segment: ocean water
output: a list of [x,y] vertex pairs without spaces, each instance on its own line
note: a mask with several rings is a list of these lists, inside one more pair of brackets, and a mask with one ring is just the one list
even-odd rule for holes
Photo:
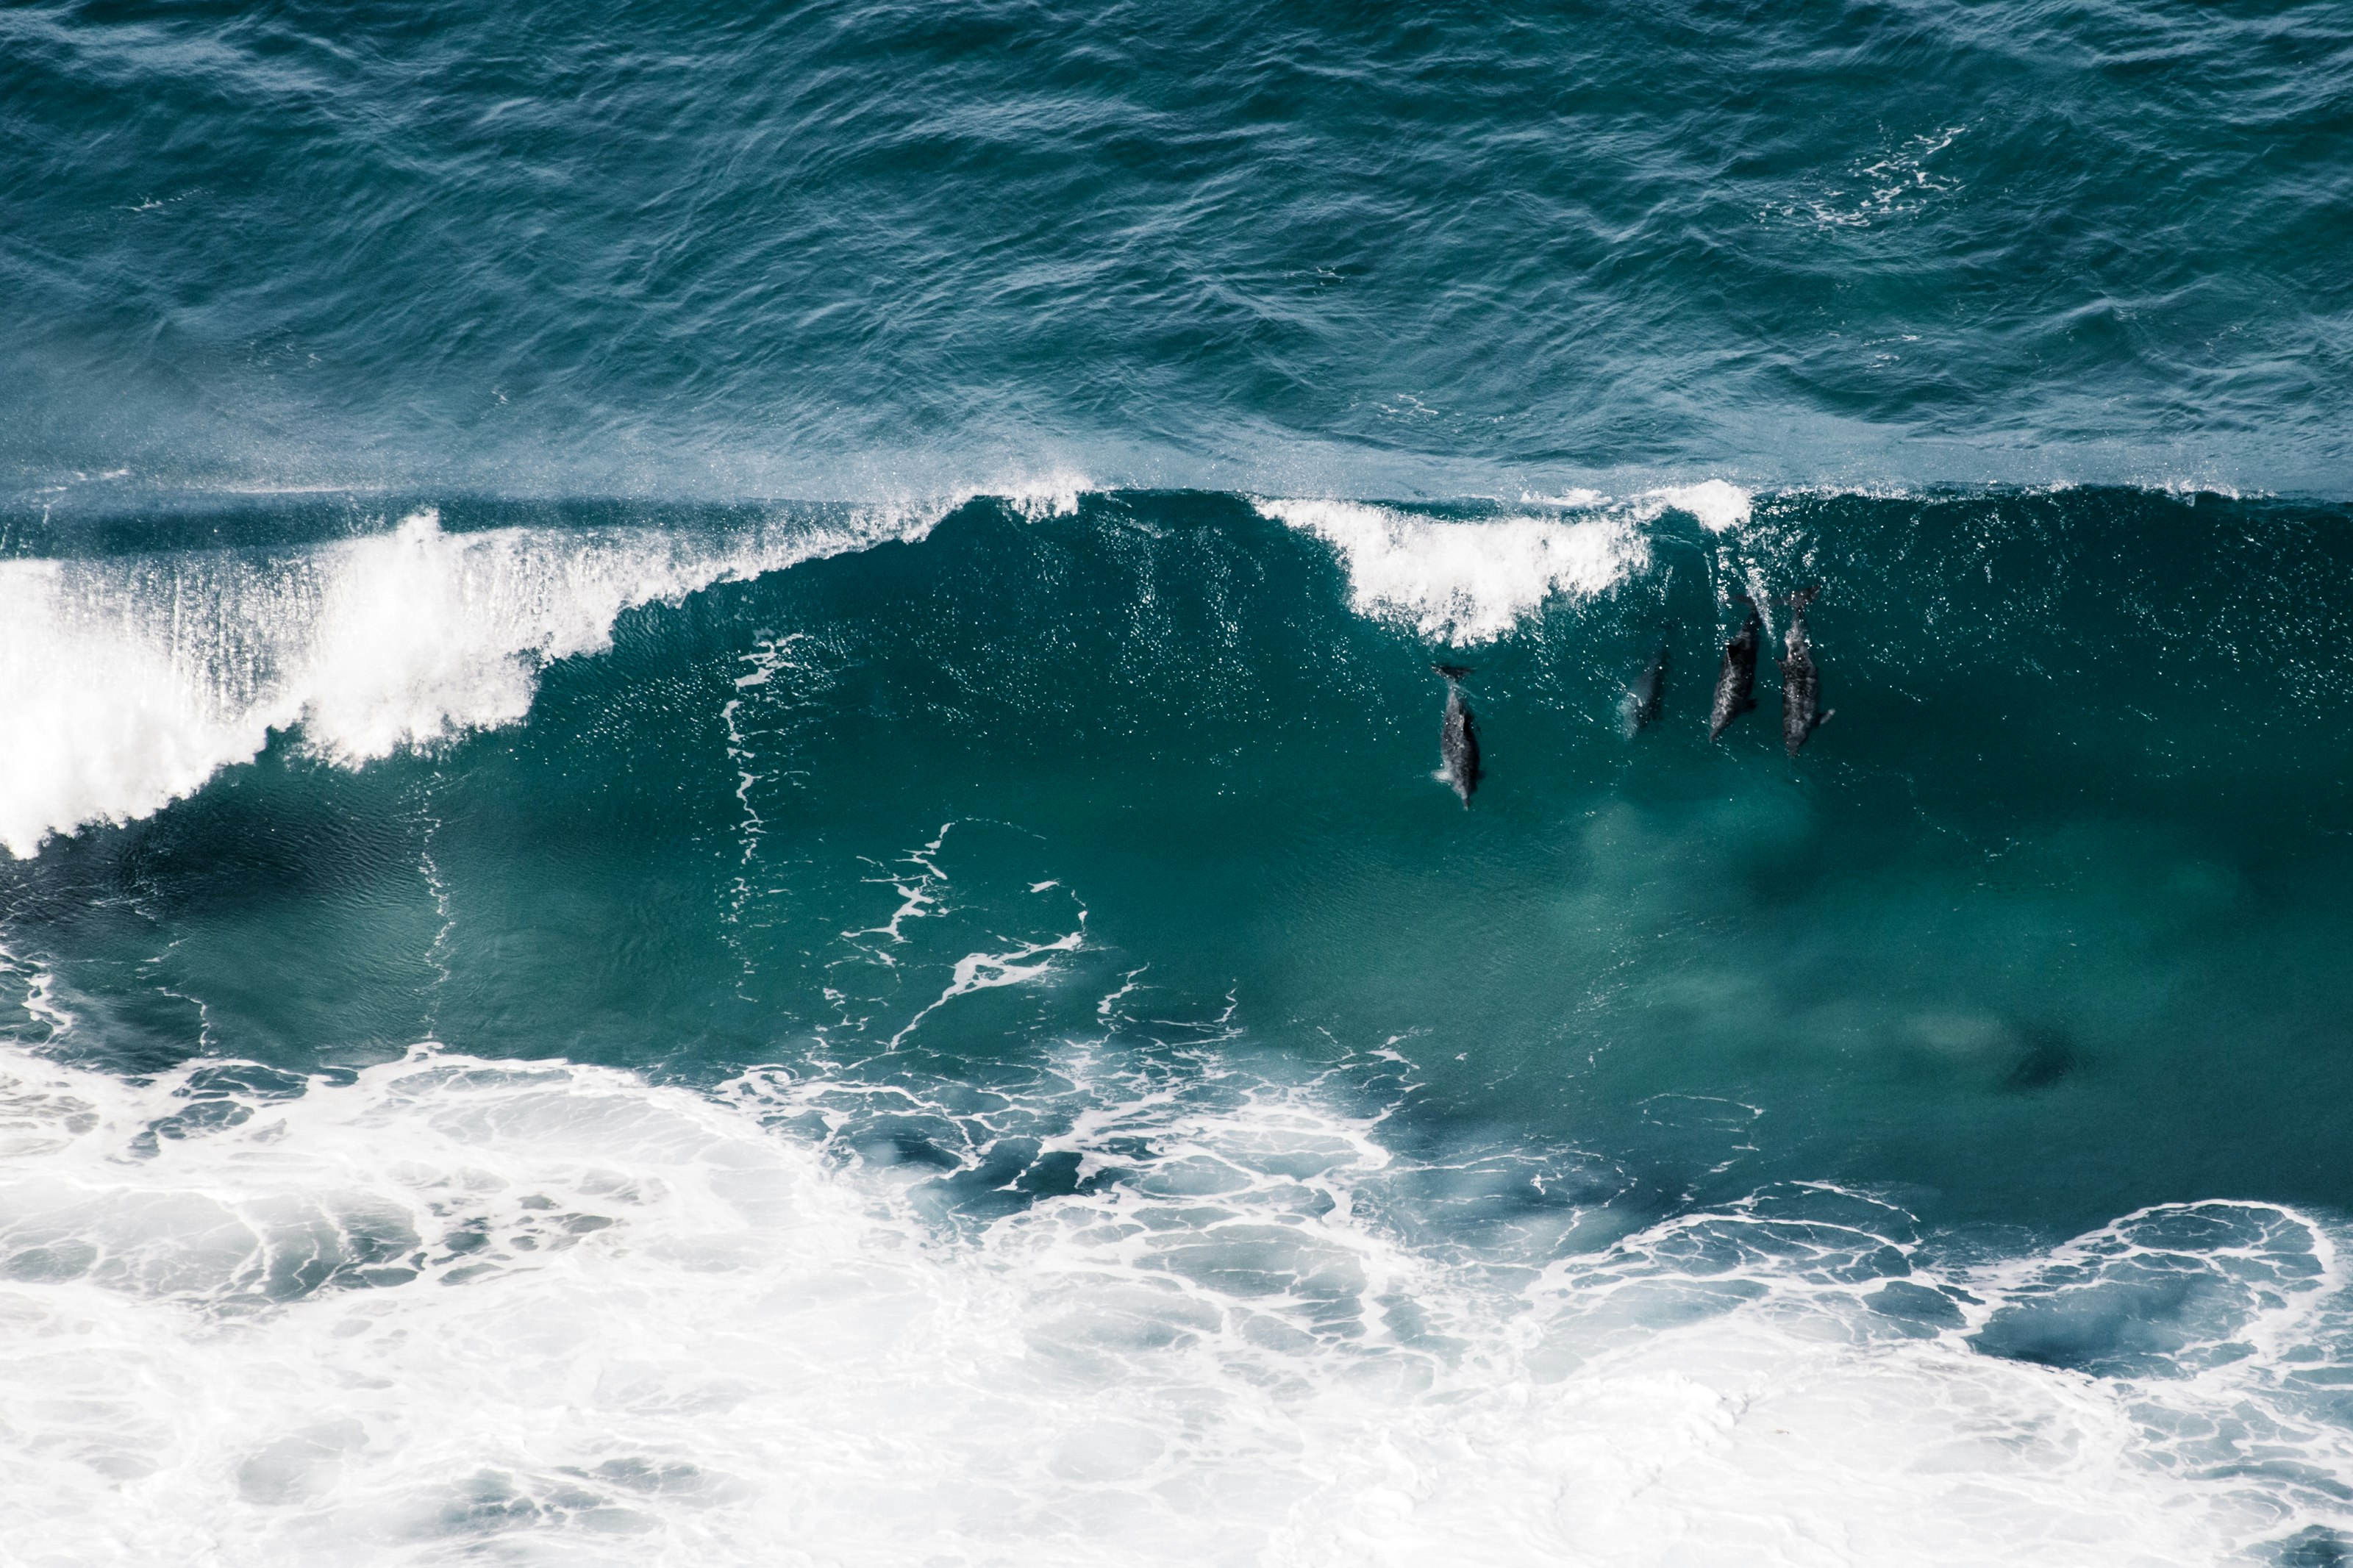
[[[2317,1568],[2353,1558],[2353,796],[2352,9],[2343,4],[1166,9],[846,4],[733,10],[638,6],[17,6],[0,21],[0,1561],[251,1564],[2233,1564]],[[1793,757],[1778,722],[1791,595],[1820,585],[1804,616],[1831,719]],[[1710,742],[1709,697],[1746,595],[1767,622],[1755,710]],[[1442,665],[1463,667],[1485,772],[1467,807],[1441,777]],[[1660,715],[1637,727],[1628,692],[1664,648]]]

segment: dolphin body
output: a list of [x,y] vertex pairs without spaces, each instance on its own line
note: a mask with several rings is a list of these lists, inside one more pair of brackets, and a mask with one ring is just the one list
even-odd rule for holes
[[1641,672],[1630,686],[1620,705],[1624,731],[1630,738],[1656,719],[1661,710],[1664,680],[1669,660],[1669,647],[1662,641]]
[[1819,727],[1834,716],[1834,710],[1824,711],[1820,709],[1820,680],[1802,618],[1804,611],[1820,591],[1820,584],[1792,595],[1788,602],[1793,614],[1785,638],[1785,656],[1778,661],[1783,682],[1782,735],[1788,754],[1793,759]]
[[1442,766],[1438,777],[1451,786],[1467,809],[1481,779],[1480,753],[1473,716],[1461,690],[1460,682],[1471,673],[1466,668],[1434,664],[1431,668],[1447,679],[1448,694],[1441,724],[1440,752]]
[[1736,635],[1725,644],[1711,712],[1710,740],[1716,741],[1736,718],[1757,706],[1753,692],[1761,623],[1755,603],[1746,595],[1735,595],[1736,602],[1747,605],[1747,614]]

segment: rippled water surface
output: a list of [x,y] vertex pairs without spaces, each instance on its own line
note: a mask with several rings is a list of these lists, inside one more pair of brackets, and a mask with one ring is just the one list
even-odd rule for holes
[[2342,5],[1424,6],[1404,20],[1334,6],[1225,6],[1180,19],[1146,8],[860,4],[781,6],[16,7],[0,25],[9,165],[0,175],[4,457],[35,483],[90,473],[270,485],[440,479],[504,490],[862,496],[1071,466],[1098,480],[1440,494],[1615,469],[1794,479],[2191,480],[2343,489],[2353,174],[2353,15]]

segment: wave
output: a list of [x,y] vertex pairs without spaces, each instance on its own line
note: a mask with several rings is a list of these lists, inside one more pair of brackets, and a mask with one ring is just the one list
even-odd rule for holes
[[[50,836],[144,817],[263,750],[272,732],[299,731],[307,752],[346,768],[524,717],[546,663],[605,649],[623,611],[890,540],[914,540],[981,492],[960,492],[926,505],[848,510],[733,529],[504,527],[450,533],[427,507],[384,533],[290,552],[192,551],[121,557],[0,561],[0,728],[13,739],[0,771],[0,847],[26,858]],[[1431,640],[1491,641],[1552,600],[1590,598],[1644,568],[1649,552],[1641,525],[1674,505],[1719,528],[1748,514],[1746,495],[1721,483],[1652,493],[1609,516],[1437,520],[1359,502],[1300,500],[1260,502],[1265,514],[1332,543],[1347,567],[1361,613],[1408,621]],[[1092,482],[1074,472],[1054,470],[994,487],[984,498],[1027,522],[1074,516]]]
[[[2128,494],[1755,497],[1725,525],[1651,491],[1427,507],[1039,487],[940,519],[831,514],[737,528],[406,529],[349,544],[23,563],[70,635],[42,668],[137,718],[152,713],[66,666],[167,649],[226,712],[290,714],[304,749],[345,763],[533,710],[527,731],[448,767],[292,770],[110,852],[59,854],[11,872],[0,1000],[0,1316],[25,1353],[0,1360],[0,1504],[30,1558],[296,1561],[1347,1563],[1792,1560],[1922,1563],[2326,1562],[2345,1540],[2346,1238],[2329,1172],[2336,730],[2238,694],[2336,690],[2342,512]],[[1726,588],[1828,579],[1814,626],[1848,725],[1791,768],[1763,725],[1711,745],[1699,721]],[[1426,778],[1440,696],[1426,655],[1492,625],[1480,689],[1496,777],[1468,816]],[[1631,746],[1606,720],[1663,624],[1680,642],[1669,717]],[[625,626],[617,616],[775,564],[793,566]],[[546,661],[612,644],[601,664],[547,680]]]
[[[2241,534],[2210,521],[2195,491],[1895,492],[1860,489],[1752,493],[1724,480],[1609,495],[1588,490],[1440,505],[1193,492],[1103,492],[1077,472],[1046,469],[986,494],[884,507],[798,507],[756,521],[655,512],[651,522],[517,524],[446,531],[431,508],[370,537],[300,542],[270,516],[252,522],[268,545],[0,559],[0,846],[21,859],[52,836],[147,816],[286,733],[304,753],[347,767],[523,718],[550,662],[605,650],[620,614],[891,541],[925,540],[944,519],[996,520],[1011,533],[965,532],[969,565],[1002,575],[968,630],[980,644],[1036,638],[1020,604],[1053,600],[1064,559],[1105,569],[1101,591],[1131,596],[1138,627],[1198,591],[1208,616],[1245,614],[1217,584],[1240,562],[1255,576],[1285,553],[1263,535],[1314,542],[1280,591],[1325,602],[1328,563],[1341,589],[1332,606],[1433,646],[1493,644],[1549,625],[1611,666],[1591,673],[1617,701],[1615,662],[1672,626],[1689,635],[1677,658],[1712,660],[1713,620],[1733,584],[1758,597],[1825,577],[1851,630],[1843,658],[1878,659],[1883,686],[1927,660],[1975,660],[2006,682],[2011,649],[2037,641],[2039,665],[2116,666],[2131,642],[2179,665],[2183,690],[2226,678],[2211,649],[2237,663],[2228,679],[2266,679],[2302,694],[2324,688],[2337,602],[2325,588],[2340,509],[2218,499],[2249,524]],[[1130,642],[1119,657],[1134,665],[1097,703],[1166,689],[1204,650]],[[1584,701],[1576,660],[1525,658],[1521,687],[1544,702]],[[2288,729],[2292,710],[2200,702],[2192,721]],[[1874,615],[1879,603],[1914,605],[1937,627],[1932,650],[1916,626]],[[1132,581],[1121,575],[1138,547],[1167,557]],[[233,531],[215,519],[174,521],[174,537]],[[1215,539],[1208,555],[1142,540]],[[913,621],[883,634],[912,647],[927,634]],[[1058,684],[1073,693],[1087,673],[1064,669]]]
[[919,537],[938,513],[880,509],[779,521],[712,534],[645,527],[602,531],[515,527],[452,534],[427,508],[378,535],[282,554],[216,550],[122,559],[22,559],[0,562],[0,846],[25,858],[50,835],[144,816],[195,791],[222,768],[256,757],[273,732],[299,729],[311,752],[347,767],[524,716],[545,663],[604,649],[623,611],[887,539]]
[[[0,1363],[12,1547],[30,1561],[160,1560],[201,1549],[244,1562],[816,1563],[1005,1554],[1037,1563],[1736,1561],[2070,1563],[2238,1561],[2342,1527],[2346,1434],[2327,1421],[2331,1362],[2310,1359],[2349,1327],[2337,1232],[2279,1205],[2207,1203],[2147,1209],[2054,1249],[1978,1261],[1946,1256],[1885,1198],[1802,1184],[1667,1221],[1631,1221],[1606,1169],[1567,1151],[1413,1152],[1384,1142],[1379,1097],[1257,1078],[1207,1042],[1182,1079],[1121,1055],[1116,993],[1101,1039],[1075,1043],[994,1110],[914,1082],[757,1068],[704,1094],[582,1064],[480,1060],[427,1046],[375,1068],[309,1079],[220,1059],[136,1082],[0,1051],[0,1309],[23,1352]],[[1067,1180],[1010,1213],[957,1226],[952,1202],[1015,1145]],[[1405,1067],[1392,1051],[1363,1061],[1359,1089]]]
[[1267,500],[1256,503],[1263,515],[1331,543],[1347,568],[1354,605],[1361,615],[1402,621],[1427,639],[1465,646],[1501,638],[1551,601],[1591,599],[1648,568],[1651,553],[1641,526],[1673,510],[1690,516],[1718,534],[1750,521],[1754,497],[1725,480],[1711,481],[1644,492],[1621,504],[1590,489],[1529,500],[1594,515],[1436,518],[1365,502],[1325,500]]

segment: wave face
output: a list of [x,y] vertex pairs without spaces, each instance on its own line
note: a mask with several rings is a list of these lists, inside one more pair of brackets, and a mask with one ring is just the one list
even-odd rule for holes
[[[1088,489],[1068,479],[935,511],[285,500],[47,521],[0,569],[0,1505],[27,1561],[450,1562],[1683,1563],[2327,1563],[2353,1549],[2346,1163],[2349,735],[2335,711],[2353,672],[2353,509],[2135,489],[1745,492],[1725,482],[1445,504]],[[1820,583],[1806,622],[1833,719],[1793,761],[1775,721],[1787,595]],[[1768,619],[1756,711],[1708,742],[1709,695],[1743,593]],[[1433,776],[1445,686],[1430,664],[1464,665],[1488,773],[1468,810]],[[1627,690],[1665,646],[1661,715],[1630,736]]]
[[1824,5],[1737,16],[1642,5],[1525,11],[1441,3],[1379,17],[1348,7],[1229,4],[1176,26],[1143,6],[982,4],[944,26],[927,7],[850,0],[723,11],[694,5],[419,4],[381,16],[310,0],[252,15],[202,8],[132,16],[45,2],[0,14],[11,159],[0,174],[0,461],[29,494],[149,485],[392,484],[527,494],[865,497],[948,489],[1044,453],[1104,481],[1361,495],[1548,490],[1577,473],[1741,474],[1766,482],[2189,480],[2345,495],[2353,320],[2341,247],[2353,202],[2353,26],[2341,5]]

